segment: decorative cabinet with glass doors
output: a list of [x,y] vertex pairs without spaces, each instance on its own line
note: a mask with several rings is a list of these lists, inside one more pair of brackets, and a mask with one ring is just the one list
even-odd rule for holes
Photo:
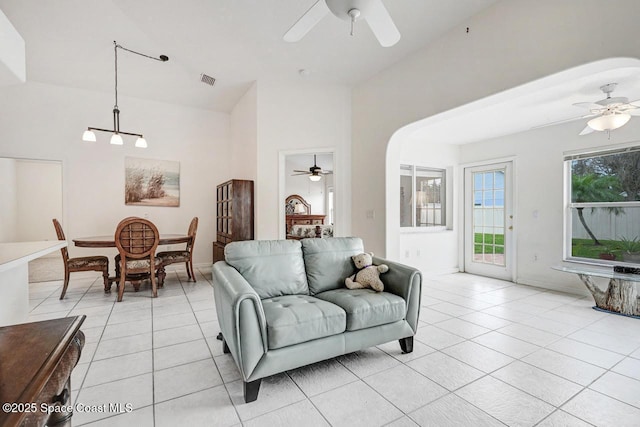
[[234,179],[218,185],[216,189],[216,240],[213,244],[213,263],[224,259],[224,248],[226,244],[233,241],[254,240],[254,182],[250,180],[236,180]]

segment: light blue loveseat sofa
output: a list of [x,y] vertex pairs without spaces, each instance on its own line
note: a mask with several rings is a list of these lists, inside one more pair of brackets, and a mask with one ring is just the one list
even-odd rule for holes
[[234,242],[225,246],[225,261],[216,262],[213,267],[213,280],[216,310],[223,337],[224,352],[231,353],[243,377],[245,403],[256,400],[262,378],[302,366],[398,339],[403,352],[413,351],[413,337],[417,329],[421,294],[421,273],[410,267],[374,257],[374,264],[385,263],[391,268],[382,277],[386,290],[380,293],[367,289],[349,290],[344,285],[344,279],[355,272],[350,256],[364,252],[363,243],[360,238],[342,238]]

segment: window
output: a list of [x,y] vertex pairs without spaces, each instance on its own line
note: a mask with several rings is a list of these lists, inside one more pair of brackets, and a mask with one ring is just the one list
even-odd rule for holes
[[445,205],[445,170],[408,165],[400,165],[400,227],[437,227],[446,225]]
[[623,149],[613,150],[604,152],[566,156],[565,160],[567,193],[569,197],[565,214],[566,259],[596,263],[616,264],[623,263],[640,263],[640,146]]
[[473,216],[472,225],[474,232],[474,262],[505,266],[505,205],[504,201],[505,187],[505,168],[490,170],[484,170],[472,173],[473,209]]

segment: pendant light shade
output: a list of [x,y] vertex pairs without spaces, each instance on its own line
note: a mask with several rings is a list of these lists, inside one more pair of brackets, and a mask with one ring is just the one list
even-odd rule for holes
[[318,174],[313,175],[313,174],[309,176],[309,179],[314,182],[317,182],[321,180],[322,176]]
[[161,55],[157,58],[125,48],[118,44],[114,40],[115,73],[115,103],[113,109],[113,129],[106,129],[90,127],[84,132],[82,137],[83,141],[92,142],[96,142],[96,136],[93,131],[107,132],[112,133],[110,141],[111,145],[121,145],[125,144],[121,135],[137,136],[138,137],[135,143],[135,147],[142,148],[147,148],[147,143],[142,134],[120,131],[119,118],[120,111],[118,105],[118,58],[117,54],[119,48],[137,55],[162,62],[166,62],[169,58],[165,55]]
[[88,142],[96,142],[96,137],[95,133],[91,130],[87,130],[85,131],[84,132],[82,138],[83,141]]
[[612,130],[619,128],[623,126],[629,121],[631,117],[629,114],[625,113],[616,114],[610,114],[602,115],[591,120],[587,123],[589,127],[597,131]]
[[135,147],[140,148],[147,148],[148,146],[146,140],[141,136],[142,137],[138,137],[135,143]]
[[124,143],[122,138],[118,133],[114,133],[111,138],[110,140],[110,144],[115,145],[123,145],[123,143]]

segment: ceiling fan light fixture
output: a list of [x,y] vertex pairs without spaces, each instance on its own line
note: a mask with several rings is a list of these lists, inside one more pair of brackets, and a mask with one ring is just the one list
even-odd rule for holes
[[587,122],[588,126],[593,129],[597,131],[601,131],[618,129],[626,124],[631,118],[630,114],[625,113],[606,114],[592,119]]
[[299,18],[297,22],[284,34],[283,39],[288,42],[296,42],[300,40],[327,15],[331,14],[350,23],[351,29],[350,33],[353,37],[355,21],[365,20],[381,46],[386,47],[393,46],[400,40],[401,36],[390,15],[381,0],[317,0],[311,8]]
[[317,182],[321,180],[322,176],[318,174],[313,174],[309,176],[309,180],[315,182]]

